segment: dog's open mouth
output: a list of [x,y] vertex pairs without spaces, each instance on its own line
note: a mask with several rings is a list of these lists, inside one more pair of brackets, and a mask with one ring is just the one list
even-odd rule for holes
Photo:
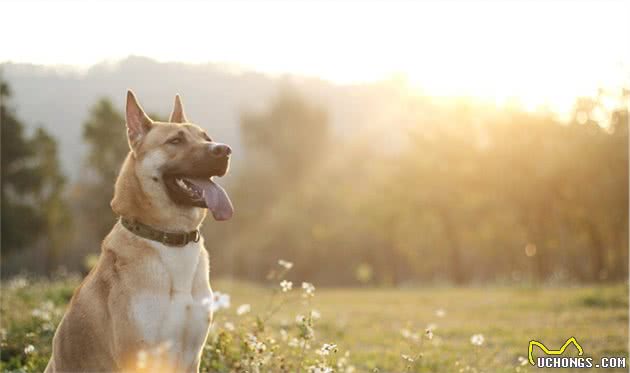
[[227,220],[231,218],[233,213],[233,207],[228,195],[223,188],[208,177],[196,177],[192,178],[179,175],[167,176],[164,179],[171,198],[176,202],[180,204],[190,205],[207,208],[212,212],[213,216],[216,220]]

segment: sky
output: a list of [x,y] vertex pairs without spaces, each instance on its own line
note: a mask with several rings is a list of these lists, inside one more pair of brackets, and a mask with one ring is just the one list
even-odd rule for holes
[[274,74],[291,73],[318,77],[338,83],[356,83],[403,77],[412,89],[433,96],[469,96],[500,103],[515,100],[526,106],[548,105],[559,109],[571,104],[576,96],[594,93],[599,86],[612,87],[630,83],[630,1],[524,1],[384,1],[380,2],[336,1],[236,1],[226,2],[196,1],[88,1],[74,2],[10,0],[2,2],[0,62],[10,61],[52,65],[60,64],[84,67],[106,60],[115,61],[131,55],[146,56],[157,60],[194,63],[217,62]]

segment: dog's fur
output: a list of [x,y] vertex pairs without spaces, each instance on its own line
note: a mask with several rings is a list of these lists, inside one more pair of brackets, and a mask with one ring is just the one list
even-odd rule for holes
[[[54,336],[52,356],[45,372],[110,372],[115,371],[198,372],[200,357],[212,316],[205,301],[213,295],[209,285],[209,261],[203,239],[180,247],[174,247],[139,237],[129,231],[118,222],[104,240],[98,263],[75,292],[65,315]],[[185,168],[192,164],[199,166],[200,150],[214,144],[201,128],[187,121],[178,95],[169,123],[156,123],[148,118],[130,90],[127,101],[127,123],[130,151],[123,165],[115,185],[115,193],[111,205],[115,213],[160,230],[172,232],[187,232],[197,229],[207,214],[205,208],[175,202],[170,196],[163,180],[165,169]],[[178,134],[184,137],[185,142],[175,145],[167,142],[169,138]],[[223,174],[228,170],[226,162]]]

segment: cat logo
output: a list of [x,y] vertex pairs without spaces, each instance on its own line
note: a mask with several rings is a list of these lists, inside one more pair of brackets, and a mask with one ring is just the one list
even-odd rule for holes
[[556,350],[552,350],[548,349],[545,345],[540,342],[532,339],[529,343],[528,354],[529,361],[531,365],[536,365],[533,358],[533,347],[537,346],[541,348],[545,354],[550,355],[559,355],[563,354],[568,346],[572,343],[574,344],[578,351],[578,355],[582,356],[584,352],[581,346],[577,341],[575,337],[571,337],[566,341],[560,349]]

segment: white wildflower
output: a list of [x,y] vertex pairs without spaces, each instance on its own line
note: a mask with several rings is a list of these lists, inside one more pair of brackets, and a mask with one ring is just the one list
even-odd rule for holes
[[430,341],[433,337],[433,333],[432,329],[428,328],[425,331],[426,338],[427,337]]
[[309,350],[311,346],[310,345],[306,339],[300,339],[299,342],[299,347],[305,350]]
[[315,320],[320,319],[321,317],[321,313],[316,310],[311,310],[311,318]]
[[250,304],[243,304],[239,306],[236,311],[236,314],[240,316],[250,312],[251,311],[251,307]]
[[319,365],[315,366],[310,366],[307,368],[309,373],[333,373],[334,371],[332,368],[324,365]]
[[305,316],[300,314],[298,314],[295,319],[296,323],[300,324],[305,322],[307,320]]
[[36,308],[31,311],[31,315],[44,321],[49,321],[51,320],[51,316],[55,309],[54,303],[50,301],[46,301],[41,304],[39,308]]
[[334,354],[337,350],[337,346],[336,344],[332,344],[324,343],[323,345],[316,353],[320,355],[325,356],[329,355],[332,351]]
[[229,322],[225,322],[224,326],[226,330],[230,331],[234,331],[235,329],[235,327],[233,323]]
[[291,347],[297,347],[299,346],[299,342],[297,338],[293,338],[288,342],[288,346]]
[[50,321],[51,319],[50,313],[44,310],[37,308],[36,308],[31,311],[31,315],[44,321]]
[[209,312],[215,312],[222,309],[226,309],[230,307],[230,298],[229,294],[218,292],[214,292],[211,297],[204,298],[201,302],[202,305],[206,307]]
[[302,288],[304,291],[303,296],[306,297],[313,297],[314,295],[315,288],[313,284],[312,283],[304,282],[302,284]]
[[409,363],[414,363],[414,359],[411,357],[405,354],[401,354],[402,359],[408,362]]
[[283,280],[280,284],[280,285],[282,292],[287,292],[291,290],[293,285],[291,281]]
[[420,339],[420,335],[417,333],[412,333],[410,330],[406,329],[401,329],[401,333],[404,338],[409,339],[415,342],[418,342]]
[[264,352],[266,350],[266,346],[263,342],[258,340],[256,336],[250,333],[248,333],[246,337],[246,342],[250,350],[260,353]]
[[24,353],[26,354],[30,354],[34,352],[35,350],[35,348],[31,343],[24,348]]
[[528,359],[522,356],[520,356],[519,355],[518,360],[519,365],[523,366],[527,364],[528,364]]
[[483,345],[484,341],[484,336],[481,334],[476,334],[472,336],[470,340],[472,344],[476,346],[480,346]]
[[10,289],[14,290],[18,290],[28,286],[29,283],[27,278],[22,276],[17,276],[15,277],[9,281],[8,286]]
[[282,267],[288,270],[289,268],[290,270],[293,266],[293,263],[288,261],[282,260],[282,259],[278,261],[278,264]]

